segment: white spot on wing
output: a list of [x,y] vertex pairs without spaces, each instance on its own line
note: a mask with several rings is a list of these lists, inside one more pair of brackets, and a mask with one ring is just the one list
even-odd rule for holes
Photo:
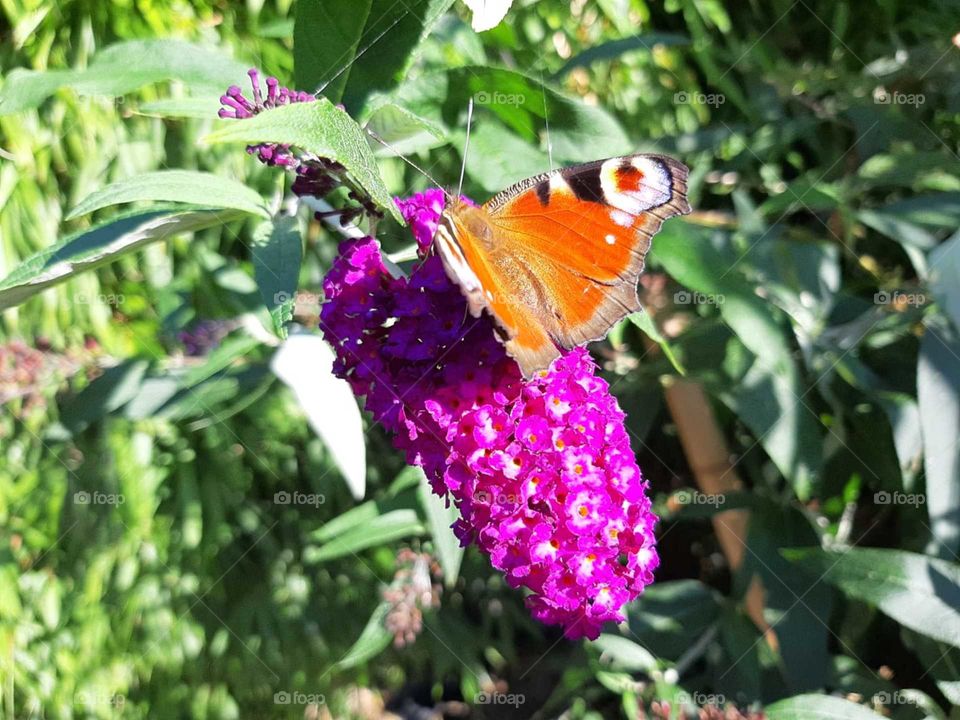
[[616,241],[616,236],[612,234],[607,234],[605,237],[605,241],[610,245],[614,245]]
[[611,219],[617,224],[623,227],[632,227],[634,220],[634,216],[628,212],[618,209],[611,210]]
[[661,162],[642,156],[634,156],[628,160],[643,176],[637,189],[620,190],[617,186],[617,169],[624,163],[625,158],[613,158],[605,162],[601,169],[601,183],[607,202],[614,207],[632,215],[637,215],[669,201],[671,190],[669,173]]

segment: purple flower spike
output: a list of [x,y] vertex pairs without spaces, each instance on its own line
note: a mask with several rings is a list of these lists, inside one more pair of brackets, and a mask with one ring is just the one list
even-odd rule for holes
[[[248,72],[251,84],[253,97],[252,101],[245,97],[240,87],[235,85],[230,86],[220,100],[223,106],[218,113],[220,118],[239,119],[249,118],[267,109],[296,102],[308,102],[316,99],[310,93],[296,92],[280,86],[276,77],[267,77],[267,97],[263,98],[259,71],[252,67]],[[248,152],[255,153],[262,162],[269,165],[276,165],[296,169],[301,163],[300,159],[293,154],[287,146],[276,144],[261,144],[248,147]]]
[[[385,270],[376,240],[368,237],[346,241],[324,282],[326,301],[321,310],[321,328],[336,351],[335,373],[349,381],[356,395],[365,397],[366,408],[394,435],[394,444],[405,452],[409,463],[423,468],[436,493],[451,498],[462,514],[453,529],[464,545],[474,541],[513,587],[529,588],[527,603],[533,615],[544,623],[562,625],[567,638],[597,638],[605,621],[623,622],[622,607],[651,583],[658,563],[654,532],[656,520],[624,426],[624,415],[586,350],[578,348],[557,359],[549,369],[526,381],[496,339],[491,318],[470,318],[460,291],[448,281],[439,257],[429,255],[408,279],[395,279]],[[397,202],[424,255],[443,209],[445,196],[436,189]]]

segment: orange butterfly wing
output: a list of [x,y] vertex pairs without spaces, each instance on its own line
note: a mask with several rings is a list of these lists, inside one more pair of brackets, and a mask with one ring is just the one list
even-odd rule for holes
[[462,287],[475,316],[486,306],[504,329],[506,350],[517,360],[525,376],[545,367],[563,350],[603,337],[619,319],[640,309],[635,287],[653,236],[667,218],[690,211],[686,198],[687,167],[668,157],[655,155],[637,155],[587,163],[530,178],[498,194],[481,208],[457,205],[446,212],[436,239],[449,274]]

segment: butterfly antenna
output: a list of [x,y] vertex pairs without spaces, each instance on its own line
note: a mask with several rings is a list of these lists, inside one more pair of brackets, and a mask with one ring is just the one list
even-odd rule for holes
[[420,173],[425,177],[435,186],[442,190],[449,200],[451,199],[449,192],[445,189],[425,170],[398,151],[389,143],[372,130],[368,128],[364,128],[365,132],[376,141],[391,151],[395,155]]
[[471,97],[468,103],[468,107],[466,133],[466,138],[464,147],[463,158],[457,194],[457,198],[461,197],[469,146],[473,109],[473,98]]
[[395,27],[410,11],[405,10],[387,27],[365,46],[346,64],[334,75],[327,80],[319,87],[314,91],[313,95],[318,96],[335,80],[349,68],[387,33]]
[[552,143],[550,135],[548,111],[547,106],[547,101],[543,79],[543,72],[541,68],[540,75],[540,82],[543,102],[545,126],[548,156],[550,170],[552,173],[554,166],[552,155]]

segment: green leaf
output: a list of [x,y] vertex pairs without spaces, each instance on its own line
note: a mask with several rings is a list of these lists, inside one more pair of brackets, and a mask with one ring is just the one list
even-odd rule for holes
[[884,720],[882,716],[863,706],[841,698],[816,694],[805,694],[782,700],[766,707],[765,714],[767,720]]
[[887,205],[880,210],[883,214],[926,227],[937,228],[956,229],[960,224],[960,192],[954,191],[915,196]]
[[417,468],[420,476],[419,494],[421,505],[424,511],[433,541],[435,551],[444,575],[445,584],[451,588],[457,580],[465,549],[460,544],[451,527],[460,515],[453,503],[435,494],[423,471]]
[[389,144],[389,148],[375,141],[373,145],[374,155],[394,158],[398,154],[406,155],[427,150],[440,145],[446,140],[442,128],[435,123],[394,102],[384,102],[373,110],[365,126],[368,130]]
[[287,337],[286,324],[292,320],[302,258],[302,242],[296,217],[285,216],[264,222],[254,231],[251,248],[255,279],[262,297],[274,323],[274,330],[280,338]]
[[816,690],[826,683],[829,661],[829,627],[833,594],[827,585],[819,581],[819,575],[801,572],[781,555],[783,547],[810,547],[819,551],[820,538],[811,521],[800,509],[760,496],[750,515],[747,539],[747,553],[734,581],[740,592],[745,592],[753,576],[759,576],[764,586],[765,614],[776,627],[780,657],[778,665],[789,691],[796,693]]
[[233,333],[204,358],[204,362],[198,365],[190,367],[184,374],[182,378],[182,387],[189,387],[198,385],[231,366],[236,361],[245,356],[260,345],[260,341],[256,338],[249,335],[238,333]]
[[960,230],[950,238],[937,247],[930,253],[929,272],[929,284],[938,304],[949,317],[956,328],[960,328],[960,276]]
[[372,93],[392,90],[407,72],[417,48],[441,16],[452,4],[452,0],[406,0],[402,3],[384,0],[299,0],[294,38],[295,74],[298,88],[313,92],[336,76],[322,92],[333,102],[342,102],[351,113],[358,113]]
[[0,310],[17,305],[43,289],[64,281],[83,271],[92,269],[155,241],[233,221],[243,214],[235,210],[176,212],[171,207],[160,210],[138,211],[122,214],[89,229],[69,235],[60,242],[35,254],[24,261],[0,282]]
[[578,67],[586,67],[597,60],[611,60],[633,51],[641,51],[652,52],[656,46],[666,47],[687,45],[690,41],[687,36],[677,33],[659,33],[655,32],[640,34],[625,38],[606,42],[594,45],[572,57],[555,73],[554,77],[559,78]]
[[830,551],[812,548],[782,550],[787,559],[840,588],[845,594],[872,605],[906,627],[937,640],[960,647],[960,566],[923,555],[893,549],[853,548],[837,551]]
[[[651,258],[685,286],[704,295],[709,303],[716,305],[723,320],[755,357],[752,367],[733,393],[726,388],[719,392],[720,397],[750,428],[785,477],[789,478],[801,500],[810,497],[819,476],[822,459],[822,441],[818,418],[804,404],[805,389],[800,371],[793,357],[791,331],[776,308],[756,295],[754,287],[740,274],[740,262],[729,244],[729,236],[722,233],[712,233],[683,222],[667,222],[654,242]],[[695,297],[690,293],[677,293],[685,303]]]
[[678,580],[655,583],[645,590],[642,596],[630,604],[626,609],[630,631],[657,657],[677,660],[716,622],[720,614],[721,598],[718,593],[697,580]]
[[891,239],[907,246],[916,247],[926,251],[936,246],[937,240],[932,233],[916,224],[889,214],[874,210],[862,210],[857,213],[857,218],[867,226]]
[[107,369],[61,408],[60,421],[73,433],[80,432],[91,424],[120,408],[133,398],[139,390],[150,363],[145,360],[130,360]]
[[17,68],[8,73],[5,77],[3,86],[0,90],[0,116],[16,113],[39,106],[44,100],[76,76],[73,71],[68,70],[48,71],[44,72]]
[[304,560],[312,564],[354,554],[367,548],[381,546],[402,538],[413,536],[420,536],[426,533],[426,529],[419,519],[416,512],[412,510],[398,509],[376,517],[359,527],[355,527],[316,549],[309,549],[304,552]]
[[374,0],[298,0],[295,10],[294,43],[294,75],[297,88],[313,93],[322,89],[323,94],[333,102],[340,101],[358,50],[365,25]]
[[333,374],[334,353],[319,334],[299,333],[289,336],[271,360],[271,369],[294,393],[310,424],[331,454],[354,498],[358,500],[364,496],[366,485],[366,447],[361,414],[349,383]]
[[90,194],[67,215],[68,220],[90,213],[102,208],[123,203],[141,201],[155,201],[181,203],[215,208],[234,209],[262,216],[269,216],[260,194],[234,179],[204,172],[183,170],[164,170],[145,173],[120,180]]
[[[466,160],[466,170],[469,176],[480,184],[484,189],[493,194],[523,179],[540,173],[549,168],[548,155],[514,133],[504,129],[500,123],[488,120],[477,120],[471,132],[469,156]],[[465,143],[458,138],[456,145],[462,149]]]
[[390,603],[384,602],[378,605],[358,639],[349,650],[346,655],[338,661],[337,666],[341,669],[348,669],[364,663],[375,657],[385,650],[393,638],[392,633],[385,628],[384,621],[391,607]]
[[645,311],[631,314],[628,319],[654,342],[660,346],[665,356],[680,375],[686,375],[686,371],[679,359],[675,355],[672,348],[665,338],[661,335],[654,322],[649,312]]
[[403,219],[381,177],[369,145],[361,129],[346,112],[336,107],[323,97],[314,102],[296,103],[271,109],[253,117],[230,123],[225,127],[203,138],[210,144],[229,142],[252,144],[272,142],[296,146],[317,156],[333,160],[343,165],[354,179],[380,207],[388,211],[403,225]]
[[460,129],[469,99],[473,98],[478,121],[485,115],[494,117],[526,142],[540,145],[548,123],[554,159],[563,162],[581,162],[633,152],[637,149],[614,116],[602,108],[586,105],[582,100],[564,94],[549,84],[541,84],[540,80],[512,70],[479,66],[466,67],[427,73],[403,85],[396,93],[411,110],[448,128]]
[[419,485],[418,477],[407,475],[407,471],[416,469],[408,467],[398,476],[397,480],[406,480],[407,476],[412,478],[413,483],[398,490],[397,494],[380,500],[372,500],[361,504],[346,511],[327,522],[310,534],[311,539],[320,543],[325,543],[354,528],[362,526],[380,516],[397,509],[404,509],[414,511],[418,501],[415,488]]
[[836,185],[825,182],[822,178],[811,175],[799,178],[788,185],[784,191],[771,197],[760,206],[760,214],[769,217],[779,217],[789,212],[802,211],[831,210],[837,207],[841,201],[839,189]]
[[612,661],[612,667],[617,670],[648,673],[658,668],[658,663],[656,659],[645,647],[626,637],[606,633],[600,635],[591,645],[598,650],[607,658]]
[[148,84],[175,79],[180,80],[191,86],[221,90],[232,84],[242,83],[245,78],[246,65],[230,58],[214,49],[178,40],[163,39],[129,41],[115,44],[96,54],[87,69],[45,72],[17,69],[8,74],[0,93],[0,116],[36,107],[61,87],[71,87],[81,94],[116,96],[123,95]]
[[208,96],[196,96],[180,98],[167,98],[141,104],[134,109],[139,114],[150,116],[180,118],[190,118],[204,120],[209,120],[217,117],[217,112],[221,106],[219,96],[215,95]]
[[926,504],[933,538],[927,552],[946,558],[955,557],[960,548],[960,434],[960,338],[956,329],[946,321],[938,322],[932,320],[927,322],[921,342],[917,368],[917,393],[923,449],[926,484]]

